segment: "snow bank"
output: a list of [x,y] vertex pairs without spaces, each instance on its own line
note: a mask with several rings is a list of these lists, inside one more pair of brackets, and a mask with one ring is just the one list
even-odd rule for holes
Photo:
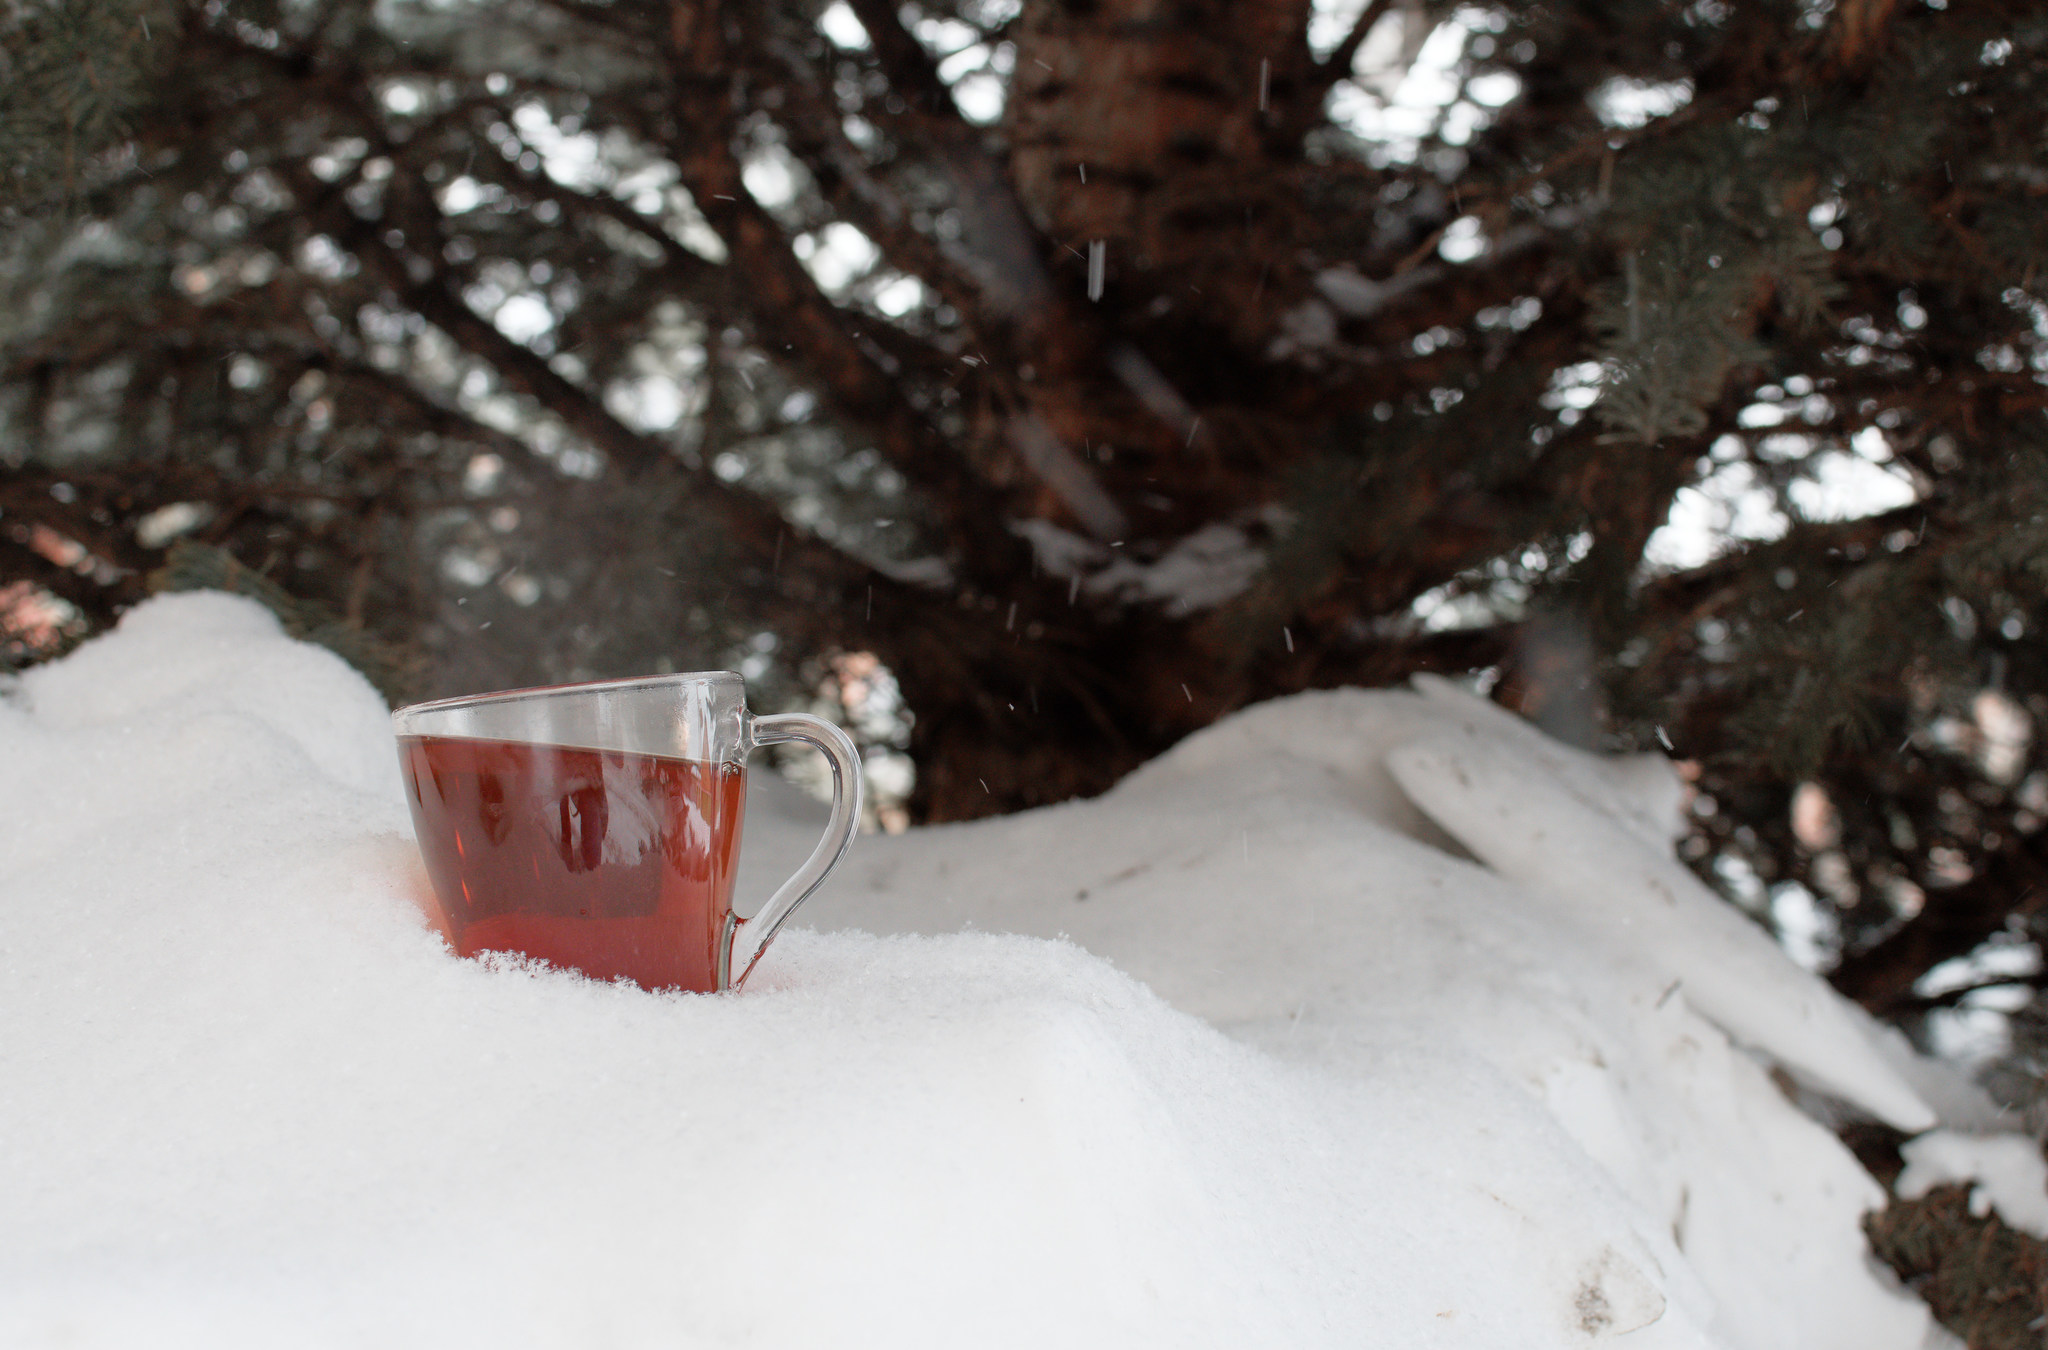
[[[1907,1350],[1926,1336],[1926,1312],[1871,1273],[1856,1219],[1882,1195],[1829,1134],[1798,1113],[1694,998],[1712,974],[1674,966],[1672,905],[1640,882],[1668,831],[1669,775],[1574,755],[1455,691],[1310,695],[1254,709],[1190,740],[1100,800],[862,843],[801,920],[831,931],[786,934],[742,997],[659,996],[540,969],[454,960],[429,928],[383,707],[328,653],[291,642],[246,601],[195,594],[158,600],[0,701],[0,1344],[11,1346],[1044,1346],[1690,1347]],[[1439,794],[1450,735],[1504,754],[1565,837],[1627,853],[1595,905],[1518,842],[1512,867],[1466,801]],[[1734,1028],[1763,1053],[1897,1118],[1913,1114],[1913,1090],[1858,1060],[1852,1028]],[[813,841],[809,811],[759,774],[744,884],[764,892]],[[1729,949],[1736,976],[1782,1006],[1831,1007],[1810,976]]]
[[[1677,803],[1668,767],[1656,778],[1640,762],[1606,763],[1548,742],[1495,707],[1434,683],[1423,693],[1347,691],[1305,695],[1256,707],[1184,743],[1098,800],[863,843],[833,895],[807,918],[889,933],[952,924],[1068,937],[1137,976],[1172,1003],[1285,1060],[1333,1072],[1407,1103],[1435,1101],[1438,1088],[1410,1073],[1498,1074],[1495,1101],[1432,1146],[1481,1164],[1489,1192],[1544,1223],[1577,1216],[1608,1242],[1618,1231],[1659,1252],[1665,1280],[1699,1279],[1710,1292],[1709,1335],[1728,1347],[1915,1346],[1926,1316],[1871,1272],[1859,1220],[1884,1194],[1830,1133],[1796,1111],[1756,1061],[1698,1012],[1666,962],[1643,959],[1674,946],[1672,903],[1652,887],[1618,880],[1669,828],[1645,802]],[[1611,850],[1618,877],[1597,905],[1476,866],[1415,803],[1434,809],[1470,843],[1494,850],[1484,831],[1443,805],[1450,788],[1408,795],[1396,779],[1425,784],[1421,759],[1399,752],[1455,736],[1513,756],[1524,803],[1542,802],[1561,854],[1576,858],[1589,840]],[[1835,1007],[1826,986],[1781,957],[1742,968],[1759,999]],[[1761,1054],[1809,1059],[1810,1027],[1757,1028]],[[1548,1168],[1570,1152],[1598,1165],[1601,1185],[1575,1191]],[[1894,1072],[1864,1063],[1864,1076],[1907,1110],[1919,1100]],[[1486,1119],[1531,1104],[1540,1107],[1541,1130]],[[1510,1150],[1488,1154],[1473,1126],[1505,1130]]]
[[[1663,850],[1652,850],[1622,823],[1541,770],[1540,762],[1505,740],[1470,727],[1411,740],[1388,755],[1388,766],[1409,797],[1496,872],[1542,891],[1554,908],[1582,915],[1625,951],[1632,967],[1664,979],[1692,1006],[1733,1037],[1762,1049],[1821,1088],[1843,1097],[1907,1133],[1929,1129],[1937,1122],[1933,1112],[1894,1069],[1823,983],[1800,976],[1783,950]],[[1645,912],[1646,897],[1662,904],[1664,913]]]

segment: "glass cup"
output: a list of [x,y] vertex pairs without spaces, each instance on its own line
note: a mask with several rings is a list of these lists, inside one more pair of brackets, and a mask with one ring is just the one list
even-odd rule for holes
[[[860,817],[863,778],[855,746],[840,728],[806,713],[756,717],[748,711],[740,674],[704,672],[501,692],[412,705],[392,714],[418,841],[438,900],[436,922],[457,953],[514,952],[603,979],[628,978],[646,988],[716,992],[741,986],[783,923],[846,853]],[[824,837],[803,865],[752,919],[739,919],[731,905],[745,802],[745,760],[754,747],[800,741],[823,751],[832,769],[832,813]]]

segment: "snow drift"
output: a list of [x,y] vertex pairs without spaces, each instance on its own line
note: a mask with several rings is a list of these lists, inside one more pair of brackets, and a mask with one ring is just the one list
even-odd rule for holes
[[[773,950],[744,996],[655,995],[518,963],[457,961],[429,928],[384,708],[361,679],[242,600],[196,594],[156,600],[0,700],[0,1335],[7,1346],[1021,1346],[1724,1347],[1728,1350],[1910,1350],[1930,1335],[1925,1311],[1871,1269],[1857,1222],[1883,1195],[1830,1134],[1792,1108],[1759,1058],[1910,1129],[1934,1115],[1828,991],[1697,891],[1667,857],[1676,786],[1660,763],[1580,756],[1452,688],[1310,695],[1255,708],[1191,739],[1099,800],[861,843]],[[743,886],[763,893],[814,840],[810,807],[758,773]]]

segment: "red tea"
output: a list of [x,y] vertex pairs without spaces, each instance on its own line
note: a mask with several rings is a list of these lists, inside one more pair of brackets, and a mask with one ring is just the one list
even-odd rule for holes
[[618,752],[469,738],[400,737],[399,749],[418,839],[439,900],[443,929],[461,956],[488,951],[516,952],[607,980],[623,976],[647,988],[714,989],[717,948],[727,927],[744,808],[745,774],[741,766]]

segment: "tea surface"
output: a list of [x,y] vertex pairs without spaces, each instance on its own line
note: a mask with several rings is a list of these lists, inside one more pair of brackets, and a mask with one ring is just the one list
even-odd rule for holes
[[676,987],[703,992],[714,988],[715,954],[730,912],[744,801],[745,774],[740,766],[618,752],[454,737],[401,737],[399,751],[419,841],[439,902],[443,929],[461,956],[487,951],[518,952],[605,980],[623,976],[649,989]]

